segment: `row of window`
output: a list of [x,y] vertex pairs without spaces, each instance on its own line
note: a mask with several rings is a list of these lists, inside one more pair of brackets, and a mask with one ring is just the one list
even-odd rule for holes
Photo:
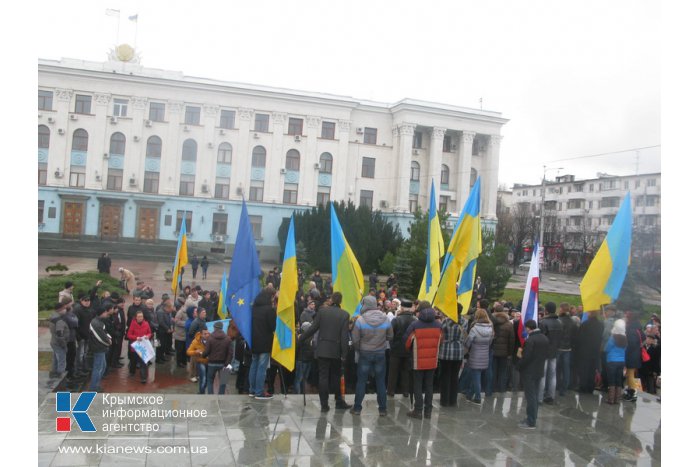
[[[610,226],[614,222],[615,216],[613,215],[607,215],[597,218],[592,218],[590,217],[586,218],[584,223],[584,216],[573,216],[570,218],[565,218],[562,223],[562,218],[557,218],[556,223],[558,227],[564,226],[569,227],[581,227],[585,224],[586,227]],[[653,226],[658,225],[658,216],[654,215],[648,215],[644,216],[634,216],[634,225],[640,225]]]
[[[227,235],[228,213],[214,213],[211,226],[211,235]],[[187,234],[192,234],[192,221],[193,211],[185,210],[177,210],[174,226],[181,226],[184,217]],[[251,226],[253,235],[256,240],[262,239],[262,224],[263,216],[257,215],[248,215]],[[166,215],[164,218],[164,226],[173,226],[173,222],[172,215]]]
[[[410,181],[419,181],[420,177],[420,164],[415,161],[411,161]],[[450,170],[448,166],[442,163],[441,168],[441,172],[440,181],[441,185],[449,185]]]
[[[604,191],[620,189],[620,180],[614,179],[607,179],[598,183],[598,191]],[[580,184],[571,185],[567,186],[567,193],[576,192],[584,192],[585,183],[578,183]],[[564,194],[564,189],[563,185],[558,187],[548,187],[548,193],[553,194]],[[657,178],[649,178],[645,180],[645,185],[648,187],[655,187],[657,182]],[[530,193],[530,189],[526,189],[514,192],[518,196],[528,196]],[[535,188],[531,190],[532,196],[542,196],[542,188]],[[622,190],[630,190],[630,180],[626,180],[622,182]],[[596,185],[595,183],[588,183],[588,192],[594,192]],[[640,188],[643,180],[637,179],[634,182],[634,188]]]
[[[622,199],[618,197],[605,197],[598,201],[587,201],[583,199],[575,199],[569,200],[564,203],[555,201],[545,201],[545,210],[556,210],[561,211],[563,207],[566,209],[587,209],[602,208],[618,208]],[[641,206],[653,207],[659,205],[660,197],[656,195],[645,195],[634,197],[634,206],[638,207]],[[534,203],[531,206],[534,213],[539,209],[539,204]]]

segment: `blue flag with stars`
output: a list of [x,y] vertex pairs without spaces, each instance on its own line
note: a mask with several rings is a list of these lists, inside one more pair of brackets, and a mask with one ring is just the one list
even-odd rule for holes
[[246,204],[243,199],[241,215],[228,278],[226,303],[234,321],[245,341],[252,347],[252,304],[261,289],[259,279],[261,272],[251,225],[249,219]]

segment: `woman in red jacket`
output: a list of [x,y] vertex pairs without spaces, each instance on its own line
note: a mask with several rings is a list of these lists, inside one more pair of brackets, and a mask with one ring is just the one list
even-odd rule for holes
[[[149,323],[145,320],[142,312],[138,311],[134,319],[131,323],[127,333],[127,337],[129,341],[129,352],[135,352],[131,344],[138,340],[150,339],[152,334]],[[129,371],[130,375],[134,375],[137,362],[140,369],[141,383],[146,384],[148,373],[148,363],[143,361],[141,358],[132,358],[129,363]]]

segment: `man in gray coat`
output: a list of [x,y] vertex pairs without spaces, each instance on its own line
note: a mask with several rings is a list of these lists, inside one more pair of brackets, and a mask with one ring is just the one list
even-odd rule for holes
[[50,378],[58,378],[62,376],[66,368],[66,363],[67,345],[70,331],[67,323],[64,319],[66,312],[67,305],[62,303],[57,303],[54,311],[49,320],[49,326],[51,337],[50,345],[53,351],[53,361],[52,370],[49,375]]

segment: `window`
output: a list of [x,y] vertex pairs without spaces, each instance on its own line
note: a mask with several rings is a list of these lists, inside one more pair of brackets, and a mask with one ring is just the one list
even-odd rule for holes
[[449,181],[450,175],[449,167],[447,165],[443,164],[441,167],[441,184],[444,185],[449,185]]
[[619,198],[617,197],[603,197],[601,203],[601,207],[604,208],[614,208],[619,207]]
[[49,207],[48,212],[48,218],[50,219],[54,219],[56,218],[56,214],[57,212],[56,207]]
[[149,118],[151,121],[164,122],[165,120],[165,103],[151,102],[149,109]]
[[610,190],[617,189],[618,187],[618,180],[614,179],[607,179],[602,182],[603,186],[603,190]]
[[220,117],[220,127],[227,129],[234,129],[235,119],[235,111],[227,110],[221,110]]
[[591,209],[593,209],[593,201],[589,201],[588,203],[588,207],[589,211]]
[[558,202],[558,211],[561,211],[562,209],[562,202]]
[[657,224],[657,216],[644,216],[644,225],[647,226],[656,226]]
[[255,120],[254,131],[259,132],[269,132],[269,115],[265,114],[259,114],[255,113]]
[[645,203],[646,207],[652,207],[656,206],[658,197],[654,196],[647,196],[646,199]]
[[360,206],[365,206],[369,208],[370,210],[372,209],[373,199],[373,191],[369,190],[361,190],[360,195]]
[[329,201],[330,203],[330,188],[328,187],[318,187],[317,198],[317,203],[315,204],[325,206]]
[[474,185],[477,179],[478,175],[477,171],[476,170],[472,168],[470,172],[470,189]]
[[188,139],[183,142],[182,157],[182,161],[196,161],[197,157],[197,144],[193,139]]
[[375,168],[375,158],[363,157],[362,164],[362,169],[361,176],[367,178],[374,178]]
[[265,168],[266,162],[266,151],[264,147],[260,146],[256,146],[253,150],[252,155],[252,164],[251,162],[252,167]]
[[52,110],[53,93],[52,91],[38,90],[38,110]]
[[147,141],[146,156],[151,157],[161,157],[162,149],[162,141],[160,137],[154,135],[154,136],[149,137]]
[[639,188],[641,183],[642,182],[638,179],[636,180],[635,181],[635,188]]
[[38,148],[43,148],[48,149],[50,140],[50,131],[48,127],[44,125],[38,125]]
[[584,184],[576,184],[574,187],[574,191],[577,192],[583,192],[584,190]]
[[320,157],[320,167],[319,169],[320,173],[325,173],[330,174],[332,173],[333,159],[332,155],[327,152],[323,152]]
[[251,181],[251,184],[249,192],[249,201],[257,201],[262,202],[264,193],[264,182],[260,181]]
[[302,135],[303,129],[303,119],[297,118],[291,118],[291,116],[288,120],[288,135]]
[[629,182],[630,181],[626,180],[624,182],[624,190],[628,190],[629,188]]
[[183,218],[185,219],[186,231],[189,235],[192,231],[192,211],[177,210],[176,221],[175,228],[179,232],[182,224]]
[[323,121],[322,124],[321,138],[324,139],[334,139],[335,133],[335,123],[333,122],[329,122]]
[[107,184],[107,190],[120,191],[122,190],[123,176],[123,169],[108,169]]
[[420,149],[422,148],[422,132],[418,131],[415,131],[413,137],[413,148]]
[[187,196],[194,196],[195,176],[193,175],[188,175],[182,174],[180,178],[180,187],[179,194]]
[[448,210],[449,196],[445,196],[441,195],[439,198],[439,204],[438,209],[441,211],[446,211]]
[[218,199],[229,199],[230,191],[230,178],[221,177],[217,177],[215,181],[214,197]]
[[249,215],[249,219],[254,238],[257,240],[262,240],[262,216],[254,215]]
[[227,219],[228,215],[225,213],[213,213],[212,230],[212,235],[226,235],[227,231]]
[[579,216],[576,216],[572,217],[573,226],[581,226],[583,217]]
[[72,187],[81,187],[81,188],[85,186],[85,166],[71,166],[69,181],[69,186]]
[[377,140],[377,129],[375,128],[371,128],[368,127],[364,128],[364,144],[376,144]]
[[193,106],[186,106],[185,117],[185,124],[200,125],[200,108]]
[[580,209],[584,207],[585,200],[576,199],[572,199],[567,202],[567,209]]
[[300,155],[298,151],[294,149],[288,151],[286,155],[285,168],[292,171],[299,171],[300,167]]
[[443,139],[443,152],[452,152],[452,139],[451,135],[445,135]]
[[284,188],[283,197],[283,204],[297,204],[298,184],[285,184]]
[[419,181],[420,175],[420,166],[418,162],[412,160],[411,165],[410,180],[413,181]]
[[646,182],[646,186],[649,187],[655,187],[656,185],[656,179],[652,179],[654,178],[650,179],[647,179]]
[[571,219],[567,218],[565,220],[565,226],[568,226],[566,227],[570,226],[570,220]]
[[40,163],[38,169],[38,184],[41,185],[46,185],[47,183],[47,175],[48,173],[47,168],[47,164],[45,163]]
[[127,115],[128,103],[128,99],[118,99],[114,98],[113,115],[117,117],[126,117]]
[[570,186],[567,187],[567,191],[569,194],[572,190],[572,187]]
[[152,172],[146,171],[144,175],[144,186],[143,191],[146,193],[158,193],[159,185],[159,172]]
[[418,210],[418,199],[417,195],[409,195],[409,212],[417,212]]
[[110,154],[123,155],[125,154],[125,144],[126,138],[122,133],[118,132],[111,135],[109,152]]
[[84,114],[91,114],[91,96],[85,95],[76,94],[75,107],[75,113]]
[[231,164],[232,158],[232,148],[231,144],[225,142],[220,144],[218,149],[217,162],[224,164]]
[[594,184],[592,183],[590,184],[589,185],[589,192],[593,192],[594,190]]
[[164,225],[167,226],[171,226],[172,224],[172,215],[169,214],[164,216]]
[[39,224],[43,223],[44,215],[44,200],[38,200],[38,222]]
[[76,129],[73,134],[72,145],[71,149],[74,151],[87,151],[88,145],[88,133],[83,129]]

